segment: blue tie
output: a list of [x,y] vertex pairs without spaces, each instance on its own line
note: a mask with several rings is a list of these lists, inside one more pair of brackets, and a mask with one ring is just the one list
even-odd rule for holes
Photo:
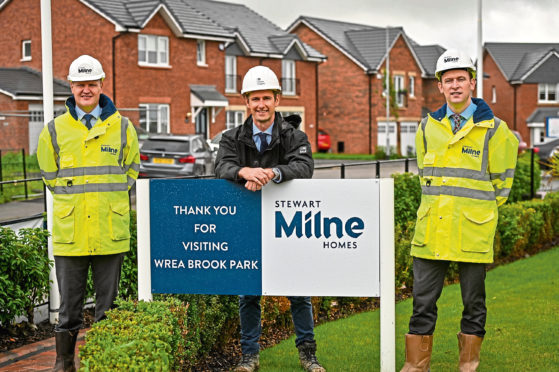
[[259,152],[262,153],[268,148],[267,134],[263,132],[261,132],[257,134],[260,138],[261,143]]
[[86,120],[85,124],[88,130],[92,128],[91,121],[93,118],[94,120],[94,116],[90,114],[85,114],[83,118]]

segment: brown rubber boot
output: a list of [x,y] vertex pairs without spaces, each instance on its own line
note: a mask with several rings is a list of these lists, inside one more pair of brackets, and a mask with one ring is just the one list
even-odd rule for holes
[[69,331],[55,332],[56,350],[56,360],[54,368],[54,371],[59,372],[75,372],[76,370],[74,362],[74,352],[78,333],[77,329],[76,331]]
[[459,351],[459,372],[475,372],[480,362],[480,355],[481,345],[484,338],[474,335],[465,334],[460,332],[457,335],[458,339]]
[[430,371],[430,362],[432,350],[433,339],[433,335],[420,335],[406,334],[406,362],[400,372],[426,372]]

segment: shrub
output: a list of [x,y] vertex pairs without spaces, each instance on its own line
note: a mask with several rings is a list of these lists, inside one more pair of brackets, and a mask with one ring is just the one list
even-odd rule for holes
[[[514,180],[507,203],[512,203],[530,198],[531,186],[531,178],[530,174],[531,166],[531,152],[524,152],[523,154],[519,155],[515,172]],[[534,192],[539,189],[541,182],[541,173],[540,169],[539,158],[536,156],[534,160]]]
[[418,174],[417,176],[410,173],[406,173],[402,174],[395,174],[391,176],[394,178],[394,209],[395,225],[400,226],[402,230],[405,230],[406,225],[411,221],[415,221],[417,213],[421,200],[421,188]]
[[187,312],[188,307],[176,299],[168,299],[164,301],[142,302],[117,301],[118,308],[108,311],[106,320],[95,323],[86,335],[86,344],[80,348],[81,370],[86,371],[101,371],[120,370],[143,371],[158,371],[179,370],[183,368],[182,361],[192,360],[192,351],[187,342]]
[[49,274],[52,263],[48,257],[47,241],[48,231],[41,229],[21,229],[17,235],[12,229],[0,227],[0,289],[0,322],[4,327],[12,322],[17,316],[26,315],[29,322],[33,324],[33,316],[35,303],[43,298],[49,292]]

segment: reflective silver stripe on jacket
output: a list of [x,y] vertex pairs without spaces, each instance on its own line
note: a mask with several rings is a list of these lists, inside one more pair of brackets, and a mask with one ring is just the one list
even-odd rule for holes
[[424,173],[430,176],[439,177],[448,177],[465,178],[475,180],[488,181],[491,179],[488,175],[476,170],[460,168],[438,167],[425,167],[420,174],[421,175]]
[[140,166],[140,164],[135,163],[131,163],[127,165],[124,168],[125,173],[127,173],[130,168],[137,172],[139,172]]
[[490,176],[492,181],[493,180],[498,179],[502,181],[504,181],[508,178],[513,178],[515,173],[515,169],[507,169],[505,172],[501,173],[492,173]]
[[129,176],[127,176],[127,184],[130,188],[131,187],[134,185],[135,181],[135,179]]
[[60,169],[58,173],[58,177],[74,177],[90,175],[120,175],[124,174],[122,168],[118,166],[94,166],[90,167],[84,167],[66,168]]
[[472,199],[485,200],[493,200],[494,202],[496,196],[494,191],[487,191],[471,189],[462,187],[444,186],[422,186],[422,193],[425,195],[445,195],[463,197]]
[[118,163],[122,168],[124,172],[123,162],[123,158],[124,154],[123,153],[125,148],[127,144],[127,133],[128,119],[122,115],[121,120],[121,146],[118,161]]
[[60,153],[60,149],[57,140],[57,136],[54,119],[47,124],[47,127],[51,138],[51,142],[56,155],[56,158],[57,168],[60,168],[60,159],[59,155]]
[[481,166],[481,170],[484,174],[487,170],[488,162],[488,152],[489,142],[490,140],[496,132],[498,128],[501,124],[501,120],[496,117],[494,117],[494,121],[495,125],[491,128],[487,130],[486,135],[484,141],[483,156]]
[[427,152],[427,143],[425,131],[426,125],[428,121],[428,116],[421,121],[421,127],[423,135],[424,152]]
[[495,193],[496,195],[496,197],[503,197],[508,198],[509,195],[511,190],[510,188],[505,188],[501,189],[496,189]]
[[55,186],[53,190],[54,194],[78,194],[90,192],[105,192],[124,191],[128,191],[128,183],[102,183],[100,184],[87,184],[67,186]]
[[58,172],[57,171],[51,172],[46,172],[42,170],[41,169],[41,174],[42,178],[43,178],[48,181],[53,180],[55,180],[57,177]]

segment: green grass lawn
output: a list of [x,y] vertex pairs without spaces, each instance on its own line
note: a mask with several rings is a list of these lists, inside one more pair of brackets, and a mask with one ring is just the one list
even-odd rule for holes
[[[559,255],[559,246],[532,257],[496,268],[488,273],[486,282],[488,315],[486,327],[487,333],[482,347],[480,371],[559,371]],[[319,360],[329,372],[346,371],[380,371],[379,342],[379,311],[373,311],[315,327]],[[452,285],[445,288],[438,303],[439,317],[434,337],[431,371],[456,371],[458,362],[457,335],[462,309],[459,285]],[[300,371],[293,337],[275,346],[263,351],[261,355],[261,371]],[[404,363],[404,338],[412,308],[412,302],[411,298],[396,305],[396,335],[397,371]]]

